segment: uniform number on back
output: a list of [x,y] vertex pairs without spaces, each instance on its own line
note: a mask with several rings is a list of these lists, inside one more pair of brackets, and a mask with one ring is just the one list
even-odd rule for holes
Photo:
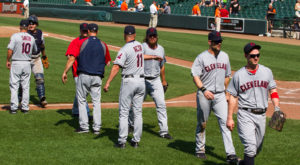
[[143,67],[143,59],[142,54],[138,54],[137,57],[137,67]]
[[23,43],[22,46],[22,53],[29,54],[30,53],[31,45],[30,43]]

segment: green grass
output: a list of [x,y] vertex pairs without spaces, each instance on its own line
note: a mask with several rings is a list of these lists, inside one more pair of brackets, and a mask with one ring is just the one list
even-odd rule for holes
[[[102,127],[100,135],[86,134],[77,134],[73,132],[78,126],[78,121],[71,118],[70,114],[71,110],[56,110],[32,111],[25,115],[19,112],[15,116],[3,111],[0,114],[0,123],[1,127],[0,134],[0,159],[1,165],[11,164],[109,164],[205,164],[209,165],[222,164],[226,164],[223,143],[215,115],[210,116],[207,127],[207,145],[206,147],[208,160],[203,161],[198,159],[194,156],[196,119],[196,110],[192,108],[168,108],[169,126],[170,132],[174,138],[173,140],[168,140],[157,137],[159,129],[155,109],[151,108],[145,108],[143,112],[143,134],[141,140],[140,147],[136,149],[132,148],[128,143],[124,150],[117,149],[113,147],[118,137],[118,109],[102,109]],[[292,164],[294,165],[299,164],[298,155],[300,151],[299,147],[299,136],[300,121],[292,120],[287,120],[282,133],[280,133],[267,127],[266,135],[262,152],[256,158],[256,164],[280,165]],[[233,133],[233,138],[238,156],[243,157],[243,146],[240,141],[237,134],[236,128]],[[132,136],[130,134],[128,141]]]
[[[51,103],[58,103],[73,102],[74,97],[75,93],[75,87],[73,79],[71,70],[69,71],[67,84],[63,85],[61,80],[61,76],[65,66],[67,58],[64,55],[69,43],[65,41],[51,38],[46,38],[47,49],[46,52],[49,58],[50,66],[49,68],[44,70],[45,72],[45,85],[46,91],[47,101]],[[173,66],[175,65],[166,64],[166,79],[170,85],[167,93],[166,94],[166,99],[177,97],[182,95],[191,93],[197,91],[193,84],[189,69]],[[0,69],[1,73],[0,82],[0,103],[9,103],[10,99],[9,80],[9,71],[6,67],[6,56],[3,56],[0,62]],[[102,102],[118,102],[119,92],[121,79],[120,72],[113,81],[110,87],[110,91],[108,93],[102,92]],[[35,80],[32,73],[30,91],[30,97],[31,103],[39,103],[39,101],[35,89]],[[7,50],[6,47],[9,41],[9,38],[0,38],[0,54],[5,55]],[[112,67],[112,66],[106,67],[105,77],[102,82],[105,83],[110,73]],[[110,51],[112,60],[114,60],[117,52]],[[148,101],[150,98],[148,96]]]
[[[300,81],[300,65],[298,65],[298,61],[300,61],[299,50],[298,46],[255,41],[262,46],[261,53],[262,54],[260,63],[271,68],[276,79],[279,80]],[[193,61],[198,54],[208,48],[207,39],[207,35],[190,34],[159,31],[159,42],[165,49],[167,56],[174,57],[190,61]],[[237,70],[246,64],[246,60],[243,55],[243,46],[251,40],[235,39],[226,37],[223,44],[223,50],[229,54],[232,68],[232,70]],[[54,33],[62,34],[74,37],[78,35],[78,30],[79,24],[62,22],[46,21],[40,20],[40,28],[46,31]],[[120,46],[124,45],[123,36],[123,28],[104,26],[99,27],[99,35],[101,39],[109,44]],[[16,26],[19,22],[19,18],[14,18],[0,17],[0,26],[5,25]],[[145,34],[145,30],[137,29],[137,40],[142,41]]]

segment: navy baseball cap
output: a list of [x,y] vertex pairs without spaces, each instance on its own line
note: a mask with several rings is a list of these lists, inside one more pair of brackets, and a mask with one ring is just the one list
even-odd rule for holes
[[249,54],[253,49],[256,49],[260,50],[261,48],[261,46],[260,45],[256,45],[256,44],[252,42],[247,44],[246,44],[244,48],[244,52],[245,54]]
[[88,24],[88,30],[93,31],[98,31],[98,25],[93,23],[92,24]]
[[126,26],[124,30],[124,34],[131,35],[131,34],[135,34],[135,27],[130,25],[128,26]]
[[148,28],[146,32],[147,37],[148,36],[157,35],[157,31],[156,28],[150,27],[152,28]]
[[221,33],[216,31],[213,31],[209,33],[208,36],[208,40],[213,41],[213,42],[216,41],[221,41],[224,39],[221,37]]
[[88,29],[88,24],[87,23],[84,23],[80,24],[80,30],[85,31],[89,30]]
[[29,21],[24,19],[23,18],[20,22],[20,26],[24,27],[28,27],[29,23]]

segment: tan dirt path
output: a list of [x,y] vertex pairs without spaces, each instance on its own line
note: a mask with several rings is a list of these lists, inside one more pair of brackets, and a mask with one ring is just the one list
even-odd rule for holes
[[[299,112],[300,104],[300,99],[296,96],[299,96],[300,92],[300,82],[294,82],[276,81],[278,85],[278,89],[280,97],[281,105],[282,110],[286,113],[288,118],[295,119],[300,119],[300,110]],[[171,99],[166,101],[168,107],[196,107],[196,93],[192,93],[194,94],[190,94],[176,98]],[[18,31],[18,27],[12,27],[2,26],[0,29],[0,37],[8,37],[12,34]],[[192,62],[188,61],[181,60],[173,58],[167,57],[167,62],[173,64],[177,65],[188,68],[192,67]],[[52,109],[71,109],[73,104],[51,104],[46,107]],[[51,37],[68,41],[70,41],[74,38],[72,37],[45,32],[46,37]],[[118,108],[118,103],[102,103],[102,108]],[[153,102],[145,102],[143,107],[153,107],[155,106]],[[108,45],[110,50],[118,51],[120,48],[112,45]],[[31,110],[38,110],[43,109],[36,105],[30,105]],[[0,105],[0,108],[4,110],[8,108],[8,105]],[[270,110],[266,113],[269,117],[273,111]],[[273,110],[271,103],[269,105]]]

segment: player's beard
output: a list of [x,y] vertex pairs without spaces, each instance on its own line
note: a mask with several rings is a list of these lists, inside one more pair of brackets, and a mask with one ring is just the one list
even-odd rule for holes
[[214,52],[215,56],[219,56],[217,55],[220,53],[220,49],[219,51],[218,49],[213,47],[214,46],[211,46],[211,50]]

